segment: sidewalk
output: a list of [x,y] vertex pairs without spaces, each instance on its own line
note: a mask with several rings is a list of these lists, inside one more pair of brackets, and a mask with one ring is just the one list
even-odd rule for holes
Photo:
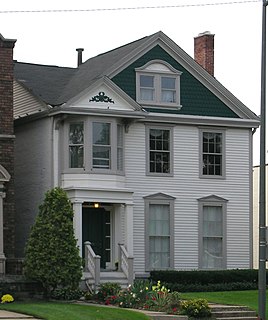
[[22,314],[9,311],[1,310],[0,311],[0,320],[14,320],[23,319],[34,320],[38,320],[38,319],[31,316]]

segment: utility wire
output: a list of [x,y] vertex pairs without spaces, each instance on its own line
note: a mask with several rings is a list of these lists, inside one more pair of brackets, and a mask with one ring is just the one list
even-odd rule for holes
[[134,10],[157,9],[181,8],[190,7],[201,7],[212,6],[233,5],[238,4],[253,3],[260,2],[260,0],[246,0],[244,1],[233,1],[229,2],[209,3],[191,4],[169,5],[151,6],[129,7],[104,8],[81,9],[51,9],[29,10],[0,10],[0,14],[21,13],[57,13],[78,12],[85,12],[108,11],[113,11]]

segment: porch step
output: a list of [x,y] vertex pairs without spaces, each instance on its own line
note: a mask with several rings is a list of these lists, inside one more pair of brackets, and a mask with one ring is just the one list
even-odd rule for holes
[[[111,271],[103,271],[105,272],[100,272],[100,284],[106,283],[107,282],[114,283],[118,283],[121,287],[122,288],[127,288],[128,284],[128,281],[123,272]],[[94,280],[88,272],[84,272],[83,274],[83,278],[82,280],[86,281],[88,285],[92,285],[94,284]]]
[[227,305],[209,304],[212,313],[212,317],[216,319],[223,320],[256,320],[257,316],[255,311],[251,310],[247,307],[242,306],[238,306],[232,305],[234,306]]

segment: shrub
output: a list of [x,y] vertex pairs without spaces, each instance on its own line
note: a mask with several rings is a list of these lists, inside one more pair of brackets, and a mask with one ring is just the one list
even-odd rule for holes
[[24,269],[26,278],[40,282],[43,286],[47,297],[51,296],[52,292],[59,288],[68,288],[73,290],[77,289],[82,275],[82,265],[76,240],[74,236],[73,223],[73,211],[72,206],[64,190],[60,188],[55,188],[46,193],[44,201],[40,206],[36,221],[32,228],[26,247],[26,252]]
[[14,297],[13,299],[12,295],[8,294],[6,294],[2,296],[1,299],[1,303],[10,303],[14,301]]
[[121,289],[120,285],[116,283],[106,282],[108,283],[101,284],[97,295],[99,300],[103,301],[105,302],[109,297],[113,296],[117,296],[118,294]]
[[184,301],[181,303],[181,307],[182,313],[187,315],[187,316],[196,318],[209,317],[211,316],[211,311],[206,300],[202,299],[195,299],[191,300]]
[[83,296],[83,292],[82,291],[78,289],[64,288],[56,288],[51,294],[51,298],[58,300],[75,300],[79,299]]

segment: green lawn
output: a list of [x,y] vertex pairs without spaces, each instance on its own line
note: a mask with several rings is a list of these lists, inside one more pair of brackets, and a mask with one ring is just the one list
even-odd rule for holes
[[13,303],[0,305],[0,309],[2,309],[19,312],[37,317],[48,320],[100,320],[104,319],[115,320],[147,320],[150,318],[145,315],[139,312],[132,311],[124,309],[115,308],[111,308],[103,306],[94,306],[63,303],[42,302],[38,303],[29,303],[15,302]]
[[[256,290],[248,290],[244,291],[237,291],[215,292],[202,292],[182,293],[181,296],[184,300],[185,299],[204,298],[210,302],[233,305],[241,305],[248,306],[250,309],[258,311],[258,291]],[[266,298],[266,303],[268,307],[268,295],[267,297],[268,292],[267,291]],[[266,317],[268,320],[268,311],[266,308]]]

